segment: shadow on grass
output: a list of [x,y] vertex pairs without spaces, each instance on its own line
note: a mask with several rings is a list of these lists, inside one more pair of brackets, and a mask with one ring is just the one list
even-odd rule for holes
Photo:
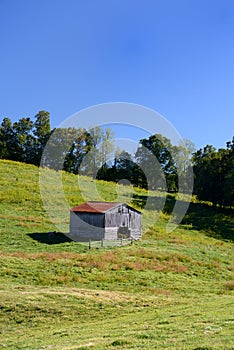
[[[234,218],[234,213],[233,209],[226,208],[222,209],[213,207],[205,203],[190,203],[188,210],[181,223],[182,225],[186,225],[186,228],[190,227],[195,230],[203,231],[205,235],[218,239],[223,240],[228,240],[234,242],[234,223],[233,216]],[[147,210],[160,210],[164,213],[170,215],[174,207],[176,200],[174,195],[168,194],[167,193],[165,205],[162,209],[162,205],[165,199],[157,196],[148,198],[148,196],[144,196],[133,194],[132,204],[137,205],[140,209],[144,210],[147,202]],[[186,203],[184,201],[178,200],[182,204]]]
[[[131,204],[138,206],[140,209],[151,210],[156,210],[161,211],[161,209],[164,214],[166,214],[170,215],[172,212],[176,201],[175,199],[175,195],[167,194],[166,195],[166,200],[164,196],[161,197],[157,196],[153,196],[139,195],[133,194],[132,201],[131,199]],[[185,203],[186,202],[180,201],[181,203]]]
[[144,209],[149,210],[162,210],[165,206],[166,208],[165,197],[154,196],[150,196],[144,195],[133,194],[132,201],[131,199],[131,204],[135,205],[142,210]]
[[68,242],[72,242],[72,240],[70,239],[62,233],[56,232],[44,232],[42,233],[31,233],[27,235],[31,237],[31,238],[41,243],[48,244],[48,245],[65,243]]
[[233,215],[234,213],[232,209],[225,208],[223,209],[213,207],[206,204],[194,203],[190,203],[189,208],[183,220],[182,219],[182,224],[191,225],[191,229],[202,231],[208,236],[218,239],[224,240],[228,240],[234,242],[234,224]]

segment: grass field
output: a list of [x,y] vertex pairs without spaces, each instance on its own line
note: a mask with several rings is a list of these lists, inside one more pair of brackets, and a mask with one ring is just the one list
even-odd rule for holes
[[[144,232],[142,240],[132,245],[120,247],[88,250],[86,245],[70,241],[59,232],[51,238],[49,232],[57,230],[43,206],[40,194],[38,168],[25,164],[7,161],[0,161],[0,212],[1,228],[0,251],[0,348],[29,350],[44,349],[181,349],[205,350],[218,349],[234,349],[234,321],[233,310],[234,272],[233,255],[234,227],[233,210],[217,211],[207,203],[200,203],[194,198],[182,223],[171,233],[166,232],[166,224],[175,200],[174,195],[167,196],[166,203],[162,213],[150,210],[143,211],[143,228]],[[163,193],[134,189],[133,195],[130,187],[100,181],[97,186],[99,195],[105,200],[121,200],[141,209],[147,196],[160,203],[165,199]],[[81,178],[82,192],[76,176],[62,172],[63,188],[69,206],[77,205],[88,199],[98,199],[92,189],[92,184],[90,178]],[[56,185],[51,181],[50,188],[56,190]],[[64,219],[65,228],[68,223],[68,215]],[[186,195],[179,200],[186,201]],[[51,178],[57,174],[51,172]]]

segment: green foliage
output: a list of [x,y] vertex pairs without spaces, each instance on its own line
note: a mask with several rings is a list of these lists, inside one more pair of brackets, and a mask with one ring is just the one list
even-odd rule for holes
[[102,179],[108,181],[115,181],[117,182],[124,179],[129,181],[134,184],[135,184],[135,180],[134,173],[136,169],[136,165],[133,160],[132,155],[125,151],[121,151],[115,153],[114,161],[112,166],[110,166],[103,171],[103,167],[98,171],[97,176],[98,179]]
[[144,185],[144,187],[152,189],[162,188],[166,187],[164,182],[165,180],[165,176],[168,177],[168,175],[176,175],[176,174],[172,157],[170,150],[172,147],[170,140],[166,138],[161,135],[154,135],[146,139],[139,140],[141,145],[137,150],[136,155],[137,162],[142,170],[147,176],[147,184]]
[[58,128],[54,129],[46,146],[44,150],[42,159],[41,160],[41,166],[46,167],[57,170],[63,170],[77,174],[79,170],[80,165],[84,157],[90,149],[90,137],[85,129],[79,127],[78,129],[69,127],[70,128]]
[[89,140],[89,151],[83,161],[79,170],[79,173],[87,175],[96,178],[98,173],[98,169],[102,173],[102,177],[104,178],[107,170],[107,164],[108,160],[114,149],[113,140],[114,135],[112,131],[108,128],[104,130],[101,127],[97,126],[96,127],[92,127],[88,130]]
[[1,124],[0,131],[0,157],[1,159],[5,159],[9,158],[13,134],[12,127],[12,123],[10,119],[8,118],[4,118]]
[[233,152],[234,138],[233,141],[227,143],[227,148],[217,150],[213,147],[209,145],[193,154],[193,158],[195,179],[195,192],[200,200],[211,201],[214,205],[227,206],[233,207],[234,203],[234,150]]
[[35,117],[36,119],[34,123],[29,117],[20,119],[16,122],[12,124],[11,120],[8,118],[4,118],[1,124],[0,129],[0,143],[1,149],[0,154],[0,158],[29,163],[39,165],[42,153],[46,143],[50,135],[50,116],[48,112],[43,111],[39,111]]
[[33,164],[40,165],[41,158],[46,144],[51,134],[50,121],[50,113],[45,111],[39,111],[35,118],[33,134],[34,132],[34,145],[35,151],[34,158],[32,161]]
[[[155,189],[160,188],[168,190],[170,192],[185,192],[189,193],[192,186],[192,174],[190,161],[191,153],[194,149],[192,143],[186,139],[184,144],[182,141],[178,146],[172,145],[171,140],[159,134],[151,136],[147,139],[140,140],[140,145],[136,152],[136,157],[137,163],[140,169],[139,175],[137,181],[135,182],[136,186],[140,182],[143,182],[143,187],[146,188]],[[142,181],[143,173],[147,177]]]

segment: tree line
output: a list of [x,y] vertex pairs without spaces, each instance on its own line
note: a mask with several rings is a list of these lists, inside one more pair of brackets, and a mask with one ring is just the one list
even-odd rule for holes
[[0,127],[0,158],[23,162],[39,166],[39,165],[57,170],[63,169],[68,172],[90,176],[94,178],[117,182],[122,179],[129,180],[133,185],[152,190],[159,189],[171,192],[189,192],[194,182],[194,192],[200,200],[209,201],[215,205],[234,206],[234,139],[226,144],[226,148],[217,150],[212,146],[208,145],[202,149],[196,151],[191,141],[185,140],[178,145],[173,145],[169,139],[159,134],[152,135],[148,138],[141,139],[134,155],[114,145],[114,135],[111,129],[103,129],[97,126],[91,127],[87,130],[83,128],[59,128],[51,129],[49,111],[39,111],[32,121],[29,117],[22,118],[12,124],[10,118],[4,118]]
[[226,143],[226,149],[222,148],[217,150],[212,146],[208,145],[194,153],[192,158],[195,182],[194,183],[194,192],[200,200],[209,201],[215,205],[218,205],[222,207],[226,206],[233,207],[234,205],[234,136],[232,140]]
[[51,134],[50,120],[50,116],[49,112],[43,111],[39,111],[39,113],[35,116],[35,120],[33,121],[28,117],[24,117],[13,123],[10,118],[4,118],[1,124],[0,129],[0,159],[6,159],[38,165],[40,164],[41,157],[46,144]]

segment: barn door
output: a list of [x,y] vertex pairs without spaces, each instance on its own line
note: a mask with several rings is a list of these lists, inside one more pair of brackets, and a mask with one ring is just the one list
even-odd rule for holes
[[124,227],[128,228],[129,226],[129,214],[122,214],[121,219],[121,226]]
[[122,212],[121,219],[121,224],[118,230],[118,238],[128,238],[130,237],[129,222],[129,214],[123,213]]

